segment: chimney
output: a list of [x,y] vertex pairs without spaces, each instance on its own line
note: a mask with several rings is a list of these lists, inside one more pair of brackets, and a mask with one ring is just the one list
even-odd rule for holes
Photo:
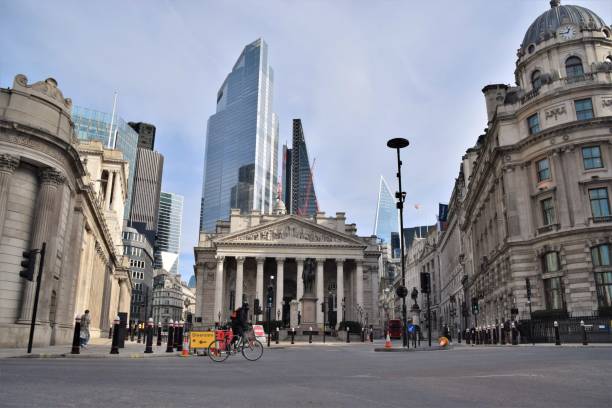
[[492,84],[484,87],[482,91],[485,96],[486,107],[487,111],[487,118],[489,125],[496,113],[497,106],[502,105],[505,99],[506,93],[508,86],[504,84]]

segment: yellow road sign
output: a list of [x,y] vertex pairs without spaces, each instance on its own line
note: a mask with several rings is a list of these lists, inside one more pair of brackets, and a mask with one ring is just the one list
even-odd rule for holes
[[215,340],[215,331],[191,331],[190,334],[190,349],[204,349],[208,348],[209,344]]

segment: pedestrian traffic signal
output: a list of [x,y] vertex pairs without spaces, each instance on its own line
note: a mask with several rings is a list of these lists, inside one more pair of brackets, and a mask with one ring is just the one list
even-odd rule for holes
[[529,301],[531,298],[531,287],[529,278],[526,278],[526,282],[527,298]]
[[22,253],[23,259],[20,265],[24,268],[19,273],[21,277],[30,281],[34,281],[35,263],[35,259],[36,251],[25,251]]
[[421,293],[428,294],[430,293],[430,277],[429,273],[423,272],[420,273]]
[[256,298],[254,301],[254,312],[256,315],[260,315],[264,313],[263,312],[261,308],[259,299]]
[[475,315],[479,313],[479,307],[478,300],[475,296],[473,299],[472,297],[472,310]]
[[272,306],[274,297],[273,294],[273,286],[268,286],[267,291],[267,302],[269,307]]

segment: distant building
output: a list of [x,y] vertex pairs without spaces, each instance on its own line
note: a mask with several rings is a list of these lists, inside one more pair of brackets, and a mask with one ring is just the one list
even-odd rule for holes
[[170,273],[162,269],[157,269],[153,279],[152,316],[155,323],[161,322],[165,327],[170,320],[176,322],[184,319],[183,313],[184,305],[183,286],[181,283],[180,275]]
[[166,270],[173,274],[178,273],[178,268],[180,248],[181,229],[183,209],[183,196],[172,193],[162,192],[160,198],[159,214],[157,232],[157,246],[155,256],[155,268]]
[[99,140],[105,147],[115,148],[123,153],[123,158],[129,163],[128,176],[128,186],[127,184],[128,198],[124,210],[124,219],[127,220],[130,214],[132,199],[132,191],[134,183],[134,179],[138,140],[138,135],[122,118],[116,115],[113,119],[112,114],[97,111],[77,106],[72,107],[72,120],[74,121],[75,133],[80,140]]
[[319,207],[315,190],[312,171],[305,140],[302,124],[300,119],[293,119],[293,130],[292,149],[287,146],[283,146],[283,165],[282,170],[283,174],[282,179],[283,200],[289,213],[299,215],[313,217],[317,212]]
[[150,150],[154,149],[156,129],[154,125],[142,122],[130,122],[127,124],[138,133],[138,147],[141,148]]
[[278,120],[273,110],[272,86],[274,81],[272,68],[268,65],[268,46],[261,38],[245,47],[217,93],[216,113],[209,118],[207,126],[201,208],[200,231],[213,232],[218,219],[227,219],[231,208],[238,208],[244,211],[258,210],[264,213],[271,213],[276,199],[276,191],[278,152]]
[[133,284],[130,309],[130,319],[134,321],[146,321],[151,316],[152,298],[153,270],[154,253],[152,246],[145,236],[140,234],[135,228],[125,227],[123,231],[123,244],[124,256],[128,258],[130,273]]
[[400,227],[398,210],[396,206],[396,200],[384,178],[381,175],[380,180],[378,197],[376,215],[374,227],[374,234],[384,243],[388,245],[394,259],[399,257],[399,245],[393,246],[394,241],[392,238],[393,234],[397,234],[397,244],[399,244],[399,231]]
[[410,248],[413,243],[415,239],[423,239],[427,237],[429,233],[438,227],[435,225],[431,225],[429,226],[419,226],[404,228],[404,241],[406,250]]

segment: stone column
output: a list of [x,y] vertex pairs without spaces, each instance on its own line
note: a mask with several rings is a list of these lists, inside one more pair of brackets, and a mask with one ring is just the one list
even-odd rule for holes
[[118,312],[130,312],[130,302],[131,296],[128,284],[128,278],[119,278],[119,291],[118,308]]
[[[52,168],[44,168],[39,172],[40,186],[38,192],[36,203],[36,209],[32,225],[30,249],[41,249],[42,243],[47,241],[49,237],[49,233],[52,229],[52,224],[58,221],[54,218],[58,187],[65,182],[65,177],[58,171]],[[31,321],[33,308],[33,304],[35,292],[37,270],[36,272],[34,282],[24,281],[24,287],[21,305],[21,312],[18,321],[21,323],[27,323]],[[46,259],[45,262],[51,265],[53,259]],[[52,269],[47,269],[47,273],[52,273]]]
[[104,210],[106,210],[110,209],[110,204],[111,198],[112,188],[114,181],[114,172],[109,172],[109,174],[106,187],[104,201]]
[[276,316],[273,317],[273,320],[277,319],[279,315],[278,316],[278,311],[281,311],[281,315],[280,316],[282,320],[282,310],[284,287],[284,262],[285,258],[278,257],[276,258],[277,268],[277,273],[276,280],[277,278],[276,289],[276,311],[275,309]]
[[244,257],[236,257],[237,268],[236,272],[235,291],[236,306],[242,306],[243,290],[244,263],[245,259]]
[[336,298],[337,307],[336,313],[337,315],[336,319],[338,326],[342,320],[342,310],[341,303],[344,296],[344,270],[343,268],[345,259],[336,259],[337,273],[337,277],[336,288],[337,286],[336,294],[337,300]]
[[357,260],[356,263],[356,303],[363,308],[364,307],[363,300],[363,260]]
[[223,299],[222,300],[223,292],[223,288],[224,268],[223,270],[224,262],[224,256],[216,256],[217,264],[217,268],[215,280],[215,287],[214,312],[213,321],[219,321],[219,315],[222,311]]
[[256,281],[256,298],[259,300],[260,306],[263,310],[265,302],[263,295],[264,266],[265,258],[261,257],[257,257],[256,260],[257,264]]
[[317,258],[316,290],[317,301],[316,316],[316,323],[322,327],[324,322],[324,317],[322,309],[321,311],[321,306],[324,300],[324,265],[325,259]]
[[12,175],[19,165],[19,157],[7,154],[0,154],[0,239],[3,234],[3,229],[7,211],[7,205],[10,187],[10,183]]
[[296,277],[297,291],[296,295],[298,303],[298,310],[303,314],[302,306],[302,302],[301,300],[304,294],[304,283],[303,276],[304,258],[296,258],[297,270]]
[[[119,172],[113,172],[114,175],[113,180],[113,186],[112,209],[116,211],[120,209],[119,205],[122,199],[122,194],[121,177],[119,177]],[[123,214],[120,215],[123,216]]]

